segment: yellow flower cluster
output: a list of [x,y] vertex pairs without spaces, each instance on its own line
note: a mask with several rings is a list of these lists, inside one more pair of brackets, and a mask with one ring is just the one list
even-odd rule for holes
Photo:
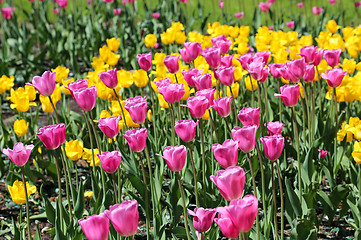
[[20,137],[24,136],[26,134],[28,129],[29,123],[28,123],[23,119],[19,120],[18,118],[14,123],[14,130],[16,135]]
[[[337,102],[343,102],[347,101],[348,102],[352,102],[356,100],[361,101],[361,72],[358,72],[358,73],[351,77],[351,76],[347,74],[342,81],[340,86],[336,88],[336,96]],[[332,95],[333,89],[330,87],[328,87],[328,91],[326,94],[326,99],[330,100],[332,99]]]
[[[24,185],[22,181],[20,181],[16,180],[13,184],[13,186],[10,186],[9,184],[8,189],[10,194],[13,202],[17,204],[21,205],[26,203],[26,198],[25,194]],[[36,186],[32,185],[31,185],[27,182],[26,181],[27,193],[28,197],[36,192]]]
[[183,44],[187,39],[187,38],[184,31],[184,27],[182,23],[178,22],[173,22],[171,26],[165,32],[160,35],[162,43],[166,45],[175,43],[176,42],[179,44]]
[[144,41],[146,47],[150,48],[154,48],[157,42],[157,38],[155,34],[149,34],[145,36]]
[[2,75],[0,78],[0,94],[1,94],[11,89],[14,85],[14,76],[6,77],[8,76]]
[[10,97],[6,98],[12,102],[10,106],[11,109],[15,109],[19,112],[26,112],[28,111],[30,106],[38,106],[33,102],[36,98],[36,95],[35,88],[27,85],[24,86],[26,87],[20,87],[15,90],[12,87],[10,90]]
[[361,164],[361,142],[357,142],[357,140],[354,144],[354,149],[352,153],[352,157],[353,157],[355,162],[359,164]]
[[343,141],[346,136],[346,142],[351,142],[353,139],[354,138],[357,140],[361,140],[361,120],[357,117],[350,117],[349,122],[347,125],[346,122],[343,122],[342,127],[337,134],[337,140],[339,141]]

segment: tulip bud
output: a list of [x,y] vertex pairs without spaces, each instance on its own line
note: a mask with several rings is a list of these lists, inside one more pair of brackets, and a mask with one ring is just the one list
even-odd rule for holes
[[104,171],[111,174],[115,172],[119,166],[121,161],[121,153],[118,151],[113,151],[111,152],[104,152],[101,154],[97,154],[97,155],[99,158]]
[[272,136],[267,136],[260,138],[260,142],[261,141],[263,145],[264,151],[266,158],[270,160],[270,161],[274,161],[278,159],[280,156],[283,150],[284,146],[284,137],[281,135],[274,135]]
[[145,128],[140,128],[142,129],[134,128],[136,129],[128,130],[125,135],[124,133],[123,135],[126,139],[132,151],[136,152],[140,152],[144,150],[147,138],[147,129]]
[[189,215],[193,216],[193,225],[197,232],[206,232],[211,226],[213,222],[214,218],[216,214],[217,213],[215,209],[206,209],[197,207],[193,210],[195,211],[188,210]]
[[239,111],[238,117],[241,122],[244,126],[247,126],[256,125],[258,128],[260,124],[260,120],[259,116],[260,112],[260,108],[256,108],[246,107]]
[[90,216],[86,219],[82,219],[78,220],[78,222],[87,238],[87,239],[92,240],[106,240],[108,239],[109,231],[109,220],[104,213],[102,213],[98,215],[93,214],[95,215]]
[[148,71],[151,70],[152,66],[152,54],[150,51],[149,53],[139,54],[137,56],[137,60],[139,65],[144,71]]
[[289,107],[295,106],[298,102],[299,97],[300,93],[300,86],[297,84],[293,85],[285,85],[280,88],[281,94],[274,94],[274,96],[279,97],[281,97],[282,100],[286,106],[291,106]]
[[56,73],[57,72],[55,72],[45,71],[42,76],[35,76],[32,81],[32,84],[28,83],[26,83],[27,85],[32,86],[42,95],[45,96],[51,96],[55,89],[56,85],[55,79]]
[[242,151],[247,153],[251,152],[254,148],[256,143],[256,138],[257,128],[259,128],[255,125],[251,125],[253,126],[244,126],[243,128],[237,127],[231,130],[232,134],[232,138],[237,142],[238,146]]
[[182,170],[185,164],[185,163],[187,156],[187,151],[185,146],[181,145],[176,145],[178,146],[171,146],[165,147],[164,151],[163,152],[163,156],[159,154],[155,154],[165,159],[166,162],[168,167],[171,171],[178,172]]
[[23,143],[19,142],[17,144],[16,142],[13,148],[14,149],[2,149],[2,152],[9,157],[12,162],[16,165],[20,167],[24,166],[27,162],[31,153],[31,152],[34,147],[34,145],[24,145]]
[[212,150],[216,159],[221,166],[226,169],[229,167],[238,165],[237,164],[238,160],[237,154],[238,150],[238,146],[237,142],[236,142],[231,139],[226,139],[222,145],[217,143],[212,145]]
[[60,123],[60,124],[46,126],[42,128],[40,128],[38,133],[36,134],[38,137],[43,143],[45,147],[51,150],[53,150],[57,148],[62,144],[65,142],[66,136],[65,124],[64,123]]
[[180,120],[175,123],[175,130],[177,134],[184,142],[188,142],[192,141],[195,137],[195,131],[199,121],[195,122],[192,120]]
[[102,72],[98,75],[101,80],[104,84],[106,86],[111,89],[114,89],[118,84],[117,71],[116,67],[115,69],[112,69],[105,72]]

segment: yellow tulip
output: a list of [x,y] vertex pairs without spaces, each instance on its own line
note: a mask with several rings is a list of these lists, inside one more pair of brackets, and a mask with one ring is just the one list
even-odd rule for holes
[[69,73],[69,69],[65,67],[59,66],[54,69],[51,70],[54,72],[56,72],[56,76],[55,79],[57,83],[63,83],[67,78]]
[[341,27],[339,26],[338,26],[335,20],[329,20],[326,25],[327,26],[325,26],[328,31],[332,33],[334,33]]
[[[82,159],[86,160],[90,165],[92,168],[93,164],[92,155],[92,151],[91,149],[83,148],[83,152],[84,151],[82,155]],[[94,158],[95,166],[99,166],[100,164],[100,160],[97,155],[99,152],[99,150],[98,149],[94,149]]]
[[14,123],[14,130],[17,136],[21,137],[25,135],[26,134],[28,129],[29,123],[28,123],[23,119],[19,120],[18,118]]
[[141,69],[138,70],[137,69],[133,75],[133,80],[135,84],[138,88],[147,86],[148,80],[147,72]]
[[[42,108],[44,112],[48,113],[52,113],[53,112],[53,108],[49,99],[50,98],[42,95],[40,95],[39,98],[42,104]],[[51,98],[54,104],[55,108],[57,103],[61,98],[61,88],[57,85],[52,95],[51,94]]]
[[67,141],[65,145],[65,149],[66,153],[67,156],[70,160],[75,161],[81,158],[83,154],[83,142],[82,142],[77,139],[75,140]]
[[356,163],[361,164],[361,146],[360,142],[355,142],[354,145],[354,149],[352,153],[352,157],[353,157]]
[[204,116],[203,114],[202,120],[209,120],[210,119],[210,115],[208,110],[206,110]]
[[159,102],[161,108],[169,108],[169,104],[165,101],[163,95],[161,94],[157,94],[157,95]]
[[[16,180],[13,184],[13,186],[10,186],[9,184],[8,189],[10,194],[13,202],[17,204],[21,205],[26,203],[26,198],[25,194],[24,185],[22,181],[20,181]],[[36,186],[32,185],[30,185],[28,184],[30,183],[26,182],[27,192],[28,197],[36,192]]]
[[84,193],[84,197],[88,199],[89,201],[93,196],[93,191],[87,191]]
[[0,78],[0,94],[1,94],[8,90],[12,89],[12,88],[14,85],[14,76],[6,77],[8,76],[2,75]]
[[149,122],[152,122],[152,112],[150,108],[147,112],[147,118]]
[[144,39],[144,44],[145,42],[146,47],[151,48],[153,48],[157,42],[157,38],[155,34],[149,34],[147,35],[146,35]]
[[69,83],[74,82],[74,78],[69,78],[71,79],[65,80],[63,81],[63,85],[61,87],[62,92],[67,95],[71,95],[70,91],[65,87],[69,87],[68,86]]
[[250,76],[248,76],[245,78],[245,82],[246,88],[248,91],[256,91],[258,87],[258,81],[254,79]]
[[6,98],[9,99],[12,103],[10,106],[11,109],[15,109],[20,112],[26,112],[28,111],[30,106],[36,106],[36,103],[32,102],[30,102],[29,96],[25,90],[24,88],[20,87],[17,90],[11,89],[10,93],[10,97]]
[[114,52],[118,50],[120,45],[120,39],[116,38],[109,38],[111,39],[106,39],[107,44],[109,49]]
[[239,94],[239,84],[240,83],[236,82],[231,85],[232,92],[232,95],[230,89],[229,88],[229,87],[226,88],[227,92],[226,90],[227,96],[231,96],[233,95],[234,98],[237,98]]
[[128,87],[132,86],[133,82],[132,74],[130,72],[123,69],[118,71],[117,72],[118,81],[121,87],[126,88],[130,88]]

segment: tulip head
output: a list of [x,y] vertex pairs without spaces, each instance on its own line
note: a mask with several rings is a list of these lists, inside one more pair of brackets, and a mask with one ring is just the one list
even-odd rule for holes
[[105,152],[101,153],[103,154],[97,154],[98,158],[99,158],[104,171],[111,174],[115,172],[119,166],[121,162],[121,153],[118,151],[107,152],[109,151]]
[[184,142],[188,142],[192,141],[195,137],[195,132],[199,121],[195,122],[192,120],[180,120],[175,123],[175,130],[177,134]]
[[236,166],[238,161],[238,155],[237,157],[238,150],[238,146],[237,142],[236,142],[231,139],[226,139],[222,145],[217,143],[212,145],[212,150],[215,157],[218,162],[222,167],[226,169],[229,167]]
[[134,123],[141,124],[143,124],[145,121],[147,113],[147,106],[146,97],[137,96],[137,97],[127,99],[125,102],[125,109],[129,112],[130,116]]
[[118,84],[117,69],[115,68],[116,69],[112,69],[105,72],[102,72],[98,75],[101,80],[104,84],[106,86],[111,89],[114,89]]
[[132,151],[136,152],[140,152],[144,150],[146,142],[147,136],[147,129],[145,128],[140,128],[142,129],[134,128],[136,129],[129,130],[123,135],[126,139]]
[[27,85],[32,86],[42,95],[45,96],[51,96],[55,89],[56,85],[55,79],[56,73],[57,72],[53,72],[47,71],[43,73],[41,77],[39,76],[35,76],[32,81],[32,84],[26,83]]
[[222,97],[220,98],[216,98],[218,99],[214,100],[213,105],[210,107],[214,108],[221,117],[226,117],[230,115],[231,107],[231,105],[232,97]]
[[342,69],[338,68],[333,68],[335,69],[328,69],[327,71],[327,75],[324,73],[321,74],[321,77],[327,80],[329,86],[332,87],[337,87],[341,84],[343,79],[346,75],[347,74],[346,70],[345,73]]
[[36,134],[38,137],[43,143],[45,147],[51,150],[57,149],[60,145],[64,143],[66,139],[66,133],[65,126],[64,122],[59,124],[46,126],[42,128],[40,128],[38,133]]
[[150,51],[149,53],[139,54],[137,56],[137,60],[139,65],[144,71],[148,71],[151,70],[152,66],[152,54]]
[[85,88],[77,89],[72,92],[73,97],[78,104],[81,109],[85,111],[90,111],[94,108],[97,96],[97,90],[96,86],[92,86],[89,88]]
[[274,94],[274,96],[278,97],[282,97],[281,98],[285,105],[291,107],[295,106],[298,102],[299,97],[300,93],[300,86],[297,84],[293,85],[285,85],[280,88],[280,90],[281,94]]
[[109,231],[109,224],[110,226],[109,220],[105,214],[103,213],[102,213],[98,215],[93,215],[86,218],[87,219],[82,219],[78,220],[78,222],[87,238],[87,239],[92,240],[106,240],[108,239]]
[[163,156],[159,154],[155,154],[165,159],[166,162],[168,167],[171,171],[178,172],[182,170],[185,164],[185,163],[187,156],[187,151],[185,146],[183,145],[179,145],[175,146],[166,146],[163,152]]
[[217,213],[215,209],[205,209],[201,207],[196,207],[193,211],[188,209],[188,211],[189,215],[193,216],[193,225],[196,230],[197,231],[203,233],[201,232],[206,232],[211,226],[213,222],[214,218],[216,214]]
[[239,111],[238,117],[241,122],[244,126],[247,126],[256,125],[258,128],[260,124],[260,120],[259,116],[260,112],[260,108],[256,108],[246,107]]
[[270,160],[271,161],[276,161],[280,156],[283,150],[284,146],[284,137],[281,135],[274,135],[270,136],[267,136],[260,138],[260,142],[261,141],[263,145],[264,151],[266,158]]
[[2,152],[9,157],[12,162],[16,165],[20,167],[24,166],[27,162],[30,156],[31,152],[34,147],[34,145],[25,145],[21,142],[17,142],[19,143],[15,143],[13,149],[2,149]]
[[174,74],[178,72],[179,68],[179,57],[175,56],[168,56],[164,58],[163,62],[166,67],[167,68],[169,72]]
[[256,135],[258,127],[255,125],[251,125],[253,126],[246,126],[242,127],[244,128],[236,127],[231,131],[232,135],[232,138],[237,142],[238,146],[242,151],[247,153],[251,152],[254,148],[256,143]]

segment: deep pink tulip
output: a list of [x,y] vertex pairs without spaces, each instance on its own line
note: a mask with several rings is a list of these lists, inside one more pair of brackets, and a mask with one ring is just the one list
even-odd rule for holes
[[300,3],[297,3],[298,8],[303,8],[304,7],[304,3],[302,2],[298,2]]
[[164,148],[163,155],[157,154],[156,155],[161,157],[165,159],[166,162],[168,167],[171,171],[178,172],[182,170],[185,164],[187,156],[187,151],[185,146],[183,145],[179,145],[175,146],[168,146]]
[[99,119],[98,124],[99,129],[109,138],[112,139],[118,136],[119,130],[119,123],[120,117],[115,117],[106,117]]
[[121,8],[115,8],[114,10],[113,8],[113,13],[116,15],[120,15],[121,13]]
[[119,166],[121,162],[121,153],[118,151],[107,152],[109,151],[105,152],[101,153],[103,154],[97,154],[97,155],[100,160],[102,167],[104,171],[111,174],[115,172]]
[[299,97],[300,93],[300,86],[297,84],[293,85],[285,85],[280,88],[280,90],[281,94],[274,94],[274,96],[279,97],[281,97],[282,100],[285,105],[291,107],[295,106],[298,102]]
[[127,200],[125,201],[124,201],[120,204],[116,204],[112,206],[110,206],[109,210],[105,210],[104,213],[110,220],[111,221],[113,226],[117,232],[120,236],[130,236],[134,235],[137,231],[139,218],[138,206],[138,202],[135,200]]
[[323,8],[315,6],[313,8],[312,6],[312,11],[314,15],[319,15],[323,12]]
[[309,64],[315,65],[315,66],[319,65],[322,59],[323,55],[323,50],[317,51],[317,47],[313,46],[306,46],[301,48],[300,53],[299,55],[305,58],[305,62]]
[[310,82],[314,81],[315,75],[315,69],[314,65],[310,65],[306,64],[306,70],[304,76],[304,78],[303,76],[305,82]]
[[214,104],[214,97],[215,89],[211,88],[207,89],[204,89],[196,92],[196,97],[203,96],[207,98],[208,102],[207,110],[208,109]]
[[116,67],[115,69],[112,69],[105,72],[102,72],[98,75],[101,80],[107,87],[111,89],[115,88],[118,84],[117,71]]
[[265,66],[268,63],[271,53],[270,51],[259,51],[258,53],[257,51],[253,57],[253,60],[260,57],[261,59],[262,57],[262,61]]
[[220,228],[221,231],[223,235],[227,238],[232,239],[236,239],[239,235],[240,233],[233,223],[231,219],[225,216],[220,213],[218,213],[218,218],[215,218],[214,221]]
[[320,153],[320,158],[322,159],[326,157],[328,153],[328,151],[326,150],[318,149],[318,150]]
[[243,18],[244,16],[244,12],[238,12],[234,14],[235,17],[239,19]]
[[256,80],[262,82],[263,82],[267,79],[269,72],[269,68],[267,67],[264,68],[263,58],[259,57],[254,59],[253,60],[249,65],[248,63],[247,67],[248,71],[251,76]]
[[68,83],[68,87],[67,88],[71,93],[76,90],[78,90],[84,88],[88,88],[88,82],[86,80],[82,80],[83,79],[79,80],[76,80],[78,81]]
[[58,15],[60,12],[61,11],[57,8],[54,8],[53,11],[54,14]]
[[125,109],[129,112],[130,116],[134,123],[141,124],[143,124],[145,121],[147,114],[147,106],[146,97],[137,96],[133,98],[128,98],[125,102]]
[[181,100],[185,93],[185,90],[183,84],[173,83],[172,83],[167,86],[159,87],[157,87],[157,88],[162,95],[163,95],[164,99],[167,103],[172,104],[175,102],[179,102]]
[[179,57],[177,56],[166,56],[168,57],[164,58],[163,62],[168,70],[169,72],[174,74],[178,72],[179,68]]
[[38,137],[43,143],[45,147],[51,150],[57,149],[60,145],[64,143],[66,139],[66,131],[64,122],[59,124],[53,125],[49,125],[39,129],[39,132],[35,134],[38,136]]
[[241,122],[244,126],[247,126],[256,125],[258,128],[260,124],[260,120],[259,116],[260,112],[260,108],[256,108],[246,107],[239,111],[238,117]]
[[330,67],[334,67],[338,65],[339,64],[340,56],[342,52],[342,49],[335,49],[329,50],[325,49],[323,52],[323,56],[327,63]]
[[88,240],[106,240],[108,239],[109,231],[109,227],[110,225],[109,220],[104,213],[102,213],[98,215],[93,215],[86,218],[87,219],[82,219],[78,220],[78,222]]
[[269,67],[271,75],[276,78],[280,78],[282,76],[279,70],[280,69],[283,67],[283,64],[279,64],[273,63],[275,64],[269,64]]
[[212,75],[209,73],[204,73],[206,74],[197,75],[193,76],[192,80],[198,91],[205,89],[208,89],[212,87]]
[[152,13],[152,17],[156,19],[158,19],[160,17],[160,13],[156,12],[154,13]]
[[248,71],[248,65],[253,61],[253,57],[251,53],[247,53],[242,55],[236,59],[240,62],[243,69]]
[[231,139],[226,139],[222,145],[218,143],[212,145],[212,150],[215,157],[218,162],[222,167],[226,169],[229,167],[236,166],[238,161],[238,155],[237,157],[238,150],[238,146],[237,142],[236,142]]
[[103,2],[112,3],[115,1],[113,0],[103,0]]
[[85,111],[90,111],[94,108],[97,96],[97,90],[96,86],[92,86],[89,88],[85,88],[77,89],[72,92],[73,97],[78,104],[81,109]]
[[355,7],[357,8],[361,6],[361,1],[358,1],[354,3]]
[[183,44],[185,49],[187,53],[187,55],[191,61],[195,60],[202,52],[202,50],[201,43],[197,42],[186,42]]
[[148,71],[151,70],[152,66],[152,54],[150,51],[149,53],[139,54],[137,56],[137,60],[139,65],[144,71]]
[[189,1],[187,0],[179,0],[183,3],[187,3]]
[[171,83],[171,82],[170,78],[164,78],[166,79],[157,80],[159,81],[154,81],[154,84],[157,86],[158,92],[160,88],[169,86]]
[[34,147],[34,145],[25,145],[21,142],[16,142],[13,148],[14,149],[2,149],[2,152],[9,157],[14,164],[20,167],[24,166],[27,162],[31,153],[31,152]]
[[56,2],[59,6],[60,7],[64,9],[67,8],[68,4],[68,0],[56,0]]
[[212,38],[211,41],[214,47],[219,48],[220,48],[221,55],[222,54],[226,54],[229,50],[230,47],[232,43],[232,41],[228,40],[225,35],[220,35],[220,36]]
[[216,47],[209,47],[205,49],[203,49],[202,54],[208,64],[211,68],[215,69],[219,67],[221,63],[221,49]]
[[286,25],[287,27],[292,29],[293,28],[294,28],[295,21],[289,21],[291,22],[286,22]]
[[190,63],[193,61],[188,54],[188,53],[184,47],[183,49],[179,49],[179,51],[184,62],[189,64]]
[[278,121],[274,122],[269,122],[266,124],[265,125],[267,128],[267,133],[271,135],[271,136],[274,135],[278,135],[282,133],[282,129],[284,125],[285,124]]
[[233,61],[232,63],[234,55],[233,54],[231,55],[221,57],[221,66],[226,67],[232,67],[233,65]]
[[221,117],[226,117],[230,115],[231,107],[231,105],[232,97],[222,97],[215,100],[214,101],[212,106],[210,107],[214,108]]
[[274,26],[269,26],[269,30],[272,31],[274,30]]
[[255,125],[251,125],[253,126],[244,126],[243,128],[237,127],[236,127],[231,131],[232,135],[232,138],[237,142],[238,146],[243,152],[247,153],[251,152],[254,148],[256,143],[256,138],[257,128],[259,128]]
[[284,66],[280,71],[283,78],[292,82],[298,82],[302,77],[303,79],[306,69],[306,63],[304,58],[300,58],[302,59],[297,59],[290,62],[287,62]]
[[239,232],[249,232],[252,228],[256,217],[258,213],[258,201],[256,197],[252,195],[247,195],[241,199],[233,200],[230,202],[229,206],[217,208],[217,212],[221,215],[222,218],[226,218],[230,219],[234,227]]
[[333,5],[338,1],[335,0],[329,0],[330,4]]
[[271,5],[271,3],[267,2],[261,2],[261,4],[260,2],[258,6],[262,12],[268,12]]
[[210,179],[217,187],[220,192],[220,193],[225,200],[230,201],[232,200],[241,198],[243,191],[245,183],[245,174],[244,170],[240,167],[239,166],[236,166],[232,167],[228,167],[228,168],[224,170],[220,170],[216,172],[216,176],[210,175]]
[[1,8],[2,16],[6,19],[8,20],[11,19],[12,15],[12,12],[16,11],[15,10],[15,8],[7,7],[3,8]]
[[193,80],[194,77],[197,76],[201,75],[203,73],[203,69],[197,70],[199,69],[193,68],[187,71],[183,70],[182,73],[185,80],[190,87],[195,87],[195,84]]
[[221,8],[222,9],[224,5],[224,2],[221,0],[219,0],[218,4],[219,8]]
[[268,0],[269,3],[274,3],[276,1],[274,0]]
[[270,161],[274,161],[278,159],[280,156],[283,150],[284,146],[284,137],[281,135],[271,135],[273,136],[269,136],[261,137],[260,140],[261,141],[263,145],[264,151],[266,158],[270,160]]
[[189,97],[187,101],[187,106],[189,109],[192,117],[195,118],[202,118],[206,111],[208,106],[208,100],[206,97],[202,96],[197,96],[199,97]]
[[45,96],[51,96],[54,91],[56,86],[55,77],[56,76],[56,72],[53,72],[47,71],[43,73],[41,77],[39,76],[37,76],[33,77],[32,84],[28,83],[26,83],[27,85],[32,86],[42,95]]
[[189,215],[193,216],[193,225],[196,231],[201,232],[199,233],[205,232],[210,228],[213,222],[214,218],[216,214],[217,213],[215,209],[205,209],[201,207],[196,207],[193,211],[189,209],[188,210]]
[[231,67],[219,67],[216,71],[217,76],[221,83],[226,86],[230,86],[234,83],[235,79],[234,73],[235,69],[233,66],[229,66]]
[[175,131],[180,138],[185,142],[189,142],[193,140],[195,138],[195,134],[196,128],[199,122],[200,121],[195,122],[192,120],[180,120],[175,123]]
[[329,86],[332,87],[337,87],[341,84],[343,79],[347,73],[345,70],[345,73],[342,69],[338,68],[333,68],[335,69],[328,69],[327,71],[327,75],[324,73],[321,74],[321,77],[327,80]]
[[134,128],[136,129],[129,130],[124,134],[123,135],[127,141],[132,151],[136,152],[140,152],[144,150],[146,144],[147,136],[147,129],[145,128]]

